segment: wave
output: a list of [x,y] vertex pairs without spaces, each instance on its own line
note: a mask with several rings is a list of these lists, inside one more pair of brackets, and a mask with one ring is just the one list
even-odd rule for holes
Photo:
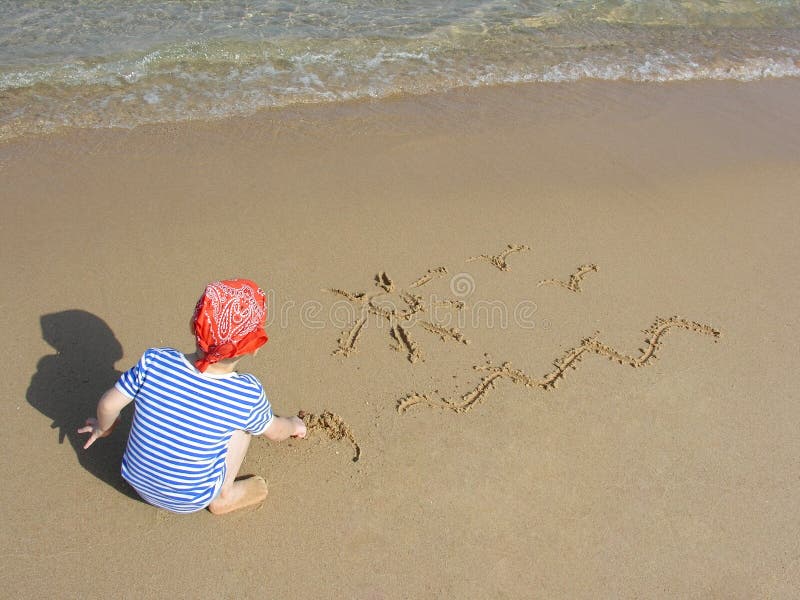
[[535,34],[522,28],[483,31],[445,26],[419,37],[362,37],[331,39],[286,37],[267,40],[222,39],[164,44],[116,55],[67,60],[54,64],[0,66],[0,140],[67,127],[131,127],[148,123],[245,116],[264,108],[435,93],[457,88],[523,83],[571,82],[587,79],[614,81],[661,82],[711,79],[745,81],[782,77],[800,77],[800,33],[796,30],[721,30],[713,33],[670,27],[640,29],[604,24],[588,30],[556,28],[537,29]]

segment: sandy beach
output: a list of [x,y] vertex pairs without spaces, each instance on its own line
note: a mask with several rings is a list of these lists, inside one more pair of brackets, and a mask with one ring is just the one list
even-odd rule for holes
[[[452,91],[446,94],[263,111],[252,117],[115,130],[74,130],[0,145],[3,330],[8,344],[0,405],[4,518],[0,582],[8,598],[793,598],[800,587],[799,384],[795,381],[800,203],[800,79],[750,82],[536,84]],[[305,441],[253,441],[242,472],[265,476],[271,493],[262,508],[225,517],[169,514],[139,501],[118,475],[131,408],[117,432],[85,453],[76,431],[104,391],[151,346],[194,349],[186,323],[206,282],[229,277],[251,277],[269,291],[268,345],[241,367],[262,379],[277,415],[335,412],[352,432],[353,441],[316,428]]]

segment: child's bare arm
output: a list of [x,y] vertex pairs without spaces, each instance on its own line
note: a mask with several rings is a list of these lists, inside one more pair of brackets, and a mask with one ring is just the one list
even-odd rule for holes
[[92,433],[84,446],[84,449],[88,448],[99,438],[106,437],[112,433],[117,422],[121,410],[132,401],[114,386],[104,393],[98,403],[97,410],[97,418],[87,418],[85,426],[79,429],[77,433]]
[[282,441],[290,437],[304,438],[306,435],[306,426],[300,418],[295,416],[287,418],[285,417],[274,416],[267,428],[262,435],[267,438],[273,441]]

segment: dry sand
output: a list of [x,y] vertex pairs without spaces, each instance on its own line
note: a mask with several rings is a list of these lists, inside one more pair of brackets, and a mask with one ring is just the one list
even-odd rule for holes
[[[2,596],[18,598],[291,598],[792,598],[800,587],[800,407],[796,380],[800,155],[800,80],[753,83],[571,84],[473,90],[440,96],[264,113],[252,118],[121,131],[80,131],[0,147],[4,368],[2,380]],[[277,444],[255,440],[242,471],[266,477],[271,493],[262,509],[226,517],[170,515],[136,500],[117,472],[130,414],[115,435],[83,453],[75,431],[107,387],[151,345],[192,350],[186,322],[206,281],[233,276],[251,277],[271,290],[270,343],[243,367],[261,378],[279,415],[308,411],[317,426],[307,440]]]

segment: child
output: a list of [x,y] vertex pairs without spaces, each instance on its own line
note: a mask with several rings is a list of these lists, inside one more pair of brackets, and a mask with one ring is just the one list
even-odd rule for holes
[[306,427],[299,417],[283,418],[274,415],[261,384],[253,375],[236,373],[235,368],[242,357],[255,354],[268,338],[264,330],[266,316],[265,295],[251,280],[238,279],[210,283],[197,304],[192,321],[197,347],[196,354],[185,355],[171,348],[153,348],[146,351],[138,363],[122,375],[117,383],[100,398],[96,419],[90,417],[78,432],[91,434],[84,448],[89,448],[97,439],[111,435],[122,409],[134,399],[135,409],[130,435],[122,462],[122,475],[146,502],[178,513],[188,513],[208,508],[213,514],[222,514],[261,503],[267,495],[266,482],[261,476],[235,481],[253,435],[263,435],[273,441],[306,437]]

